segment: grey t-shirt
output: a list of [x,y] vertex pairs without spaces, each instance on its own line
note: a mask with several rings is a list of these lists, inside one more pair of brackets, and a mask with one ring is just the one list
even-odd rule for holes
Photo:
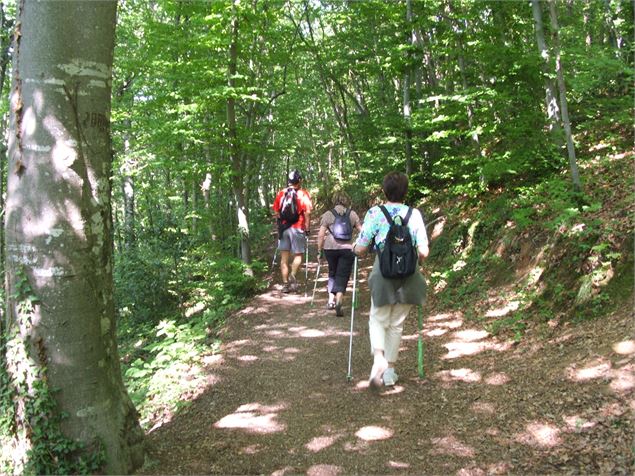
[[[338,241],[334,239],[328,228],[335,223],[335,217],[330,209],[321,216],[320,226],[327,228],[326,232],[326,236],[323,248],[326,249],[351,249],[353,241],[347,242]],[[351,225],[354,231],[356,226],[361,220],[354,210],[351,210],[350,215]],[[335,210],[340,214],[344,213],[347,209],[347,208],[341,205],[336,205]]]

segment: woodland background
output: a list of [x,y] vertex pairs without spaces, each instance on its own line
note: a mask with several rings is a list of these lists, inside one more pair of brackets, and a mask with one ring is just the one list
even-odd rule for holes
[[[276,278],[268,274],[276,239],[270,205],[290,169],[300,169],[319,211],[329,206],[328,198],[335,189],[347,190],[360,214],[381,199],[379,184],[386,171],[401,170],[410,176],[408,203],[419,206],[428,222],[438,218],[430,260],[430,283],[441,302],[470,308],[478,320],[478,303],[492,282],[509,281],[516,306],[512,313],[480,322],[493,333],[509,333],[519,340],[530,330],[560,320],[575,322],[601,318],[611,308],[631,301],[633,282],[633,2],[617,0],[502,1],[426,0],[381,1],[281,0],[212,1],[128,0],[118,3],[110,124],[113,144],[112,193],[114,284],[119,346],[125,383],[145,429],[184,404],[181,396],[198,384],[195,378],[182,382],[181,373],[195,365],[202,349],[221,345],[219,330],[229,315]],[[6,132],[16,7],[12,2],[0,2],[0,111]],[[72,473],[76,448],[66,441],[56,446],[42,438],[38,447]],[[11,392],[1,391],[0,439],[15,430],[10,417]],[[520,255],[540,256],[528,278],[514,282],[513,270]],[[0,146],[2,201],[7,170],[5,139]]]

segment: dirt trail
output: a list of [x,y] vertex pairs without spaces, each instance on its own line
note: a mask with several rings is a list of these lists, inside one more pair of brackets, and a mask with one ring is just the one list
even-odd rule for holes
[[[141,474],[300,474],[319,475],[352,474],[630,474],[633,470],[633,358],[635,354],[630,310],[602,321],[563,329],[535,340],[528,338],[518,345],[493,338],[457,311],[439,313],[430,302],[425,308],[426,380],[418,379],[416,317],[414,313],[406,323],[398,368],[399,384],[376,395],[366,387],[371,364],[367,327],[369,300],[366,277],[372,262],[365,260],[360,265],[360,306],[355,317],[352,366],[353,382],[347,381],[350,310],[350,293],[346,297],[345,317],[339,318],[326,309],[326,271],[324,266],[314,307],[310,306],[312,280],[307,294],[283,295],[277,286],[252,300],[249,306],[228,321],[221,355],[207,360],[208,386],[190,406],[148,436],[150,460]],[[315,276],[315,263],[310,268],[310,281]]]

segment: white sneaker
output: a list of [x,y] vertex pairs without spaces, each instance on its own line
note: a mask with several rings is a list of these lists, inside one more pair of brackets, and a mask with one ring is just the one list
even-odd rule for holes
[[398,376],[395,371],[394,368],[390,367],[383,373],[382,379],[385,386],[391,386],[395,385],[398,380]]
[[386,370],[388,366],[387,361],[383,358],[375,359],[371,372],[369,380],[369,387],[376,389],[381,387],[382,381],[382,377]]

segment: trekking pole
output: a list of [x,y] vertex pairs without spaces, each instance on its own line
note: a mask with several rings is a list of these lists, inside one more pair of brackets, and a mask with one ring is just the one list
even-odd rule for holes
[[305,298],[307,297],[308,293],[308,267],[309,247],[309,243],[308,234],[305,234],[305,242],[306,240],[305,247]]
[[274,254],[273,259],[271,265],[270,271],[273,271],[276,263],[276,259],[278,250],[277,245],[274,252]]
[[423,327],[422,310],[422,306],[417,306],[418,320],[418,372],[419,378],[425,378],[424,363],[424,344],[422,334]]
[[310,307],[313,307],[317,284],[321,266],[321,261],[319,255],[318,257],[318,264],[315,278],[313,292]]
[[352,381],[352,372],[351,368],[352,364],[352,350],[353,334],[354,316],[356,305],[356,284],[357,280],[358,260],[357,255],[354,260],[354,269],[353,274],[354,278],[353,283],[352,297],[351,312],[350,337],[349,346],[348,371],[347,378],[348,382]]

